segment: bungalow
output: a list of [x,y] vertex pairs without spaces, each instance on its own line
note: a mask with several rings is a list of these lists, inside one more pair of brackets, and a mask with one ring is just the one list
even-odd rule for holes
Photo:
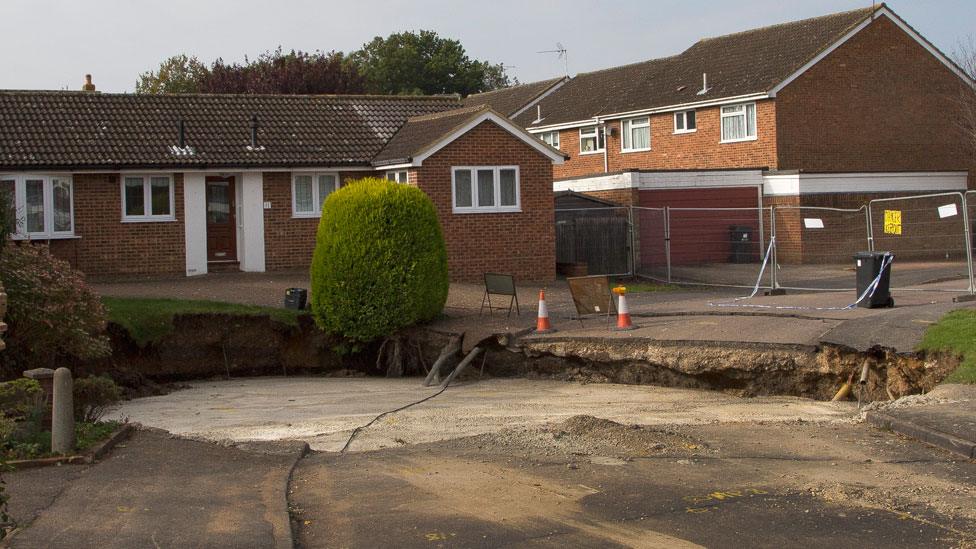
[[11,197],[16,219],[16,238],[47,243],[52,251],[92,276],[195,275],[224,270],[258,271],[306,268],[310,263],[322,204],[329,194],[356,177],[377,176],[419,187],[433,199],[447,240],[450,273],[453,280],[475,280],[486,271],[510,272],[522,280],[546,281],[554,278],[555,254],[551,184],[553,164],[562,163],[564,156],[487,106],[465,107],[453,97],[209,95],[140,95],[53,91],[0,91],[0,185]]

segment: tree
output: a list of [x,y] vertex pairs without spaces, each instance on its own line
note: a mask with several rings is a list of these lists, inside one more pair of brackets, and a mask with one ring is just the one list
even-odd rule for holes
[[207,67],[195,57],[190,57],[185,54],[180,54],[169,58],[162,62],[157,71],[147,71],[140,76],[136,84],[136,93],[145,94],[184,93],[196,93],[200,91],[200,83],[209,72]]
[[150,94],[173,93],[287,94],[345,94],[364,93],[364,83],[355,66],[347,60],[341,52],[319,52],[309,53],[295,50],[285,53],[280,48],[261,54],[256,60],[250,61],[245,57],[244,63],[227,63],[220,58],[208,67],[196,58],[184,54],[172,57],[163,62],[157,71],[149,71],[140,76],[135,92]]
[[510,81],[502,65],[470,59],[459,41],[440,37],[433,31],[422,30],[418,33],[412,32],[395,33],[385,38],[377,37],[349,56],[365,79],[368,92],[382,94],[446,94],[457,93],[463,96],[510,85]]
[[349,94],[364,93],[364,82],[356,67],[347,60],[342,53],[337,51],[308,53],[293,50],[286,54],[280,47],[272,52],[266,52],[250,63],[245,57],[245,64],[228,64],[219,58],[203,78],[200,85],[200,91],[206,93],[269,94]]

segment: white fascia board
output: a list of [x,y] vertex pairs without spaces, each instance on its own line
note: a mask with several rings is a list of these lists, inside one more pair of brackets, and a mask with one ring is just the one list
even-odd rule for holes
[[561,164],[566,160],[564,156],[530,134],[491,111],[486,111],[460,127],[447,136],[428,148],[422,153],[417,155],[412,159],[411,166],[417,167],[422,165],[423,161],[468,132],[484,121],[492,121],[525,143],[551,159],[554,164]]
[[800,193],[800,176],[797,172],[793,174],[769,175],[763,175],[763,196],[798,196]]
[[639,174],[639,189],[644,190],[669,189],[719,188],[740,187],[755,187],[763,185],[763,176],[761,170],[731,170],[727,171],[685,171],[663,172],[644,172]]
[[770,175],[763,176],[764,196],[795,196],[811,194],[940,192],[967,191],[968,172],[874,172],[870,173],[805,173]]
[[567,76],[561,80],[527,104],[515,112],[509,117],[513,119],[537,104],[543,99],[561,87],[571,79]]
[[890,20],[971,87],[976,87],[976,83],[954,63],[895,14],[886,7],[882,7],[871,16],[850,31],[769,91],[769,96],[774,97],[784,88],[849,40],[880,17],[884,16]]
[[534,126],[526,130],[534,134],[594,125],[602,121],[623,119],[638,116],[682,111],[708,107],[756,101],[770,98],[770,94],[764,93],[751,94],[721,98],[716,99],[671,105],[604,115],[584,120],[544,126]]
[[371,171],[375,169],[370,164],[359,167],[336,167],[322,166],[312,167],[304,166],[290,167],[250,168],[229,168],[211,169],[181,168],[159,169],[128,169],[120,170],[116,169],[76,170],[53,172],[41,170],[28,170],[20,171],[16,173],[71,174],[99,174],[110,173],[148,175],[157,174],[172,174],[176,173],[191,174],[233,174],[275,172],[332,172]]
[[565,191],[588,192],[632,189],[637,188],[639,184],[639,174],[635,172],[628,172],[605,176],[553,181],[553,192]]
[[376,171],[385,171],[400,170],[410,168],[416,166],[411,163],[399,163],[401,164],[396,164],[377,166],[373,169]]

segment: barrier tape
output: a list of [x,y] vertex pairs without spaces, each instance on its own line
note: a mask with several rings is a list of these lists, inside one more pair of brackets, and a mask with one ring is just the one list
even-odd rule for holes
[[777,310],[805,310],[828,311],[841,311],[854,309],[864,300],[873,297],[882,277],[893,261],[894,255],[889,252],[885,253],[878,274],[859,297],[854,302],[843,307],[822,307],[800,306],[755,304],[742,304],[738,302],[754,298],[759,292],[763,276],[770,259],[772,251],[775,245],[775,236],[770,241],[754,288],[750,295],[735,298],[730,301],[720,302],[709,302],[708,306],[719,307],[732,307],[753,308]]

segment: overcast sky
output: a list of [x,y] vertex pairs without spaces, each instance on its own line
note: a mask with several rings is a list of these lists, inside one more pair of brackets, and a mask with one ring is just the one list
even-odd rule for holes
[[[353,51],[376,35],[385,36],[395,31],[427,29],[461,40],[470,56],[510,66],[510,74],[525,82],[562,75],[566,69],[556,55],[535,53],[563,44],[569,53],[569,72],[573,74],[678,53],[700,38],[866,6],[871,2],[847,0],[639,0],[598,1],[572,0],[421,0],[399,1],[357,0],[0,0],[0,32],[3,48],[0,58],[0,89],[80,89],[84,73],[92,73],[98,90],[114,92],[133,91],[137,76],[173,54],[188,53],[208,62],[218,57],[236,61],[281,46],[285,49]],[[895,0],[888,5],[947,54],[976,31],[976,0]]]

